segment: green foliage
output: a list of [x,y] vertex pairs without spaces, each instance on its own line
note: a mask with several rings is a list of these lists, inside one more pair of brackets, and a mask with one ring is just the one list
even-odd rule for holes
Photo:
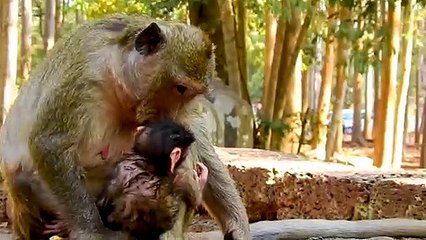
[[94,18],[98,18],[110,14],[114,13],[133,14],[144,14],[149,15],[153,17],[165,19],[176,19],[181,20],[185,18],[186,12],[186,1],[176,0],[154,0],[149,2],[141,0],[76,0],[76,7],[84,11],[89,19]]

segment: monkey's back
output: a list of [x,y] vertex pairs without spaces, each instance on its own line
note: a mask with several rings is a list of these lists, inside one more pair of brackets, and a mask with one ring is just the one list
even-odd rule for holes
[[171,229],[175,223],[178,212],[181,196],[173,191],[173,180],[167,176],[161,177],[156,175],[154,166],[141,156],[136,154],[125,154],[117,164],[112,174],[111,180],[108,182],[103,194],[99,199],[98,204],[99,211],[106,225],[113,230],[120,230],[128,232],[136,237],[142,237],[146,239],[154,238]]

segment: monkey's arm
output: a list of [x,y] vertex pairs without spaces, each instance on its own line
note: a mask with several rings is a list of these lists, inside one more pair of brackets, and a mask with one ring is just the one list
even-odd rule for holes
[[196,150],[196,154],[200,159],[200,161],[206,165],[208,169],[207,183],[203,195],[203,199],[204,205],[210,214],[214,216],[218,220],[225,235],[225,239],[250,239],[250,229],[246,210],[226,166],[219,159],[211,143],[208,138],[207,132],[201,115],[196,115],[191,120],[191,124],[187,124],[194,134],[196,141],[191,149],[192,151]]
[[82,89],[78,86],[70,84],[70,87],[75,87],[73,91],[65,86],[60,86],[58,90],[54,90],[50,93],[52,96],[40,104],[38,111],[38,115],[31,132],[29,140],[29,149],[39,175],[49,189],[66,211],[64,214],[69,218],[72,229],[78,232],[91,233],[97,233],[103,226],[94,201],[88,193],[84,184],[84,173],[79,161],[79,154],[78,150],[86,130],[89,125],[89,111],[85,108],[88,104],[81,101],[88,101],[88,97],[81,94],[88,89]]

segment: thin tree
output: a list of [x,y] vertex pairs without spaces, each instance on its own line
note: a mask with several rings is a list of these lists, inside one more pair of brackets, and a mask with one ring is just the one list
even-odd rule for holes
[[364,121],[364,129],[363,133],[364,139],[372,139],[373,135],[372,130],[373,126],[372,118],[372,114],[374,111],[374,106],[373,108],[374,100],[374,68],[370,65],[368,67],[366,81],[364,87],[365,108]]
[[[279,70],[281,61],[281,57],[283,52],[284,41],[287,23],[287,21],[283,13],[278,18],[276,38],[274,46],[273,58],[271,67],[271,71],[269,79],[269,83],[266,90],[264,90],[264,98],[262,98],[262,116],[265,121],[272,121],[275,101],[275,95],[279,74]],[[271,149],[271,141],[272,129],[268,129],[265,134],[266,135],[265,144],[265,149]],[[282,9],[288,9],[289,4],[289,0],[282,0]]]
[[[326,161],[330,161],[333,156],[337,146],[337,137],[338,131],[342,132],[342,128],[340,127],[342,123],[342,109],[344,100],[346,85],[346,72],[348,61],[348,44],[347,39],[343,36],[339,36],[337,44],[337,60],[336,64],[337,74],[336,79],[335,100],[333,106],[333,113],[331,123],[329,130],[327,134],[326,149]],[[346,7],[341,6],[340,10],[339,17],[341,21],[340,25],[341,29],[349,26],[351,17],[350,10]]]
[[[354,110],[352,138],[352,143],[363,146],[366,145],[362,135],[361,122],[362,96],[362,90],[364,83],[364,77],[363,72],[361,68],[361,64],[360,59],[355,59],[354,63],[354,81],[355,79],[354,86],[354,102],[353,106]],[[364,41],[361,35],[355,42],[354,51],[357,51],[358,53],[367,54],[363,51],[364,49]],[[358,27],[358,31],[363,31],[364,23],[363,19],[359,16]]]
[[16,86],[17,66],[18,40],[18,24],[19,4],[19,0],[4,0],[0,2],[1,9],[0,16],[1,29],[0,30],[0,88],[0,106],[2,110],[0,118],[1,123],[3,122],[6,115],[16,96],[17,92]]
[[385,47],[383,53],[383,59],[381,99],[378,110],[380,112],[379,121],[383,124],[377,124],[377,131],[375,135],[375,145],[374,150],[375,152],[374,165],[386,169],[390,169],[392,166],[393,146],[394,136],[394,129],[396,101],[397,96],[396,92],[398,57],[400,46],[399,39],[400,31],[401,9],[401,0],[397,0],[393,1],[388,1],[388,7],[387,22],[388,34],[385,40]]
[[44,48],[45,52],[47,52],[53,47],[55,40],[55,24],[56,4],[56,0],[46,0],[45,3],[45,8],[44,29],[43,40]]
[[63,9],[64,1],[60,0],[55,0],[56,7],[55,14],[55,41],[60,37],[63,21]]
[[[313,12],[317,5],[318,0],[311,0],[302,24],[301,14],[299,9],[291,3],[291,18],[289,23],[286,27],[284,45],[282,51],[280,65],[278,75],[277,87],[276,89],[273,116],[272,120],[275,122],[282,122],[284,117],[285,107],[287,103],[287,97],[286,95],[288,87],[291,82],[291,77],[294,73],[294,69],[301,46],[305,38],[314,14]],[[281,141],[282,137],[279,132],[272,132],[271,137],[271,149],[278,150],[283,146]]]
[[[233,15],[233,8],[231,0],[217,0],[220,9],[222,25],[226,63],[229,83],[229,85],[240,97],[248,102],[250,102],[247,89],[247,83],[243,79],[242,72],[240,66],[244,65],[244,60],[240,61],[239,58],[240,54],[237,48],[237,37],[238,35],[237,28],[235,25],[235,19]],[[246,44],[241,43],[242,46]]]
[[392,168],[399,168],[401,167],[404,144],[403,140],[404,138],[403,131],[404,133],[404,125],[405,115],[407,107],[407,99],[410,80],[411,68],[412,63],[413,43],[413,37],[415,16],[414,7],[416,3],[416,0],[407,0],[406,5],[403,13],[405,21],[404,22],[403,29],[404,33],[402,37],[402,41],[401,64],[402,64],[401,73],[402,78],[398,85],[397,91],[396,108],[394,127],[394,140],[393,145]]
[[261,99],[262,106],[266,106],[268,104],[267,101],[270,98],[267,96],[267,92],[270,87],[270,79],[274,54],[274,49],[277,32],[277,23],[276,19],[272,13],[270,7],[266,6],[265,9],[265,16],[266,20],[265,31],[266,31],[265,38],[265,51],[264,77],[263,88],[262,101]]
[[[421,151],[420,164],[420,168],[426,168],[426,128],[423,124],[422,133],[422,140]],[[422,123],[426,123],[426,96],[424,100],[422,119]]]
[[19,74],[19,78],[25,82],[28,79],[31,68],[31,47],[32,41],[31,37],[32,27],[32,0],[21,0],[21,14],[22,18],[21,25],[22,23],[21,38],[20,59]]
[[335,1],[329,1],[328,9],[328,32],[326,40],[324,62],[322,70],[322,78],[319,95],[316,119],[316,125],[314,129],[314,138],[312,142],[312,147],[315,148],[325,149],[326,140],[327,132],[327,118],[330,108],[331,93],[333,78],[333,72],[335,65],[335,52],[336,40],[334,36],[336,22],[336,18],[338,14],[337,10],[337,6]]

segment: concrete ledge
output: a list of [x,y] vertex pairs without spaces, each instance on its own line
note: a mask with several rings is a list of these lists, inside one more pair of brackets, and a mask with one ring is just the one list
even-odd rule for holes
[[[290,240],[315,238],[324,239],[352,238],[357,239],[375,238],[378,239],[392,239],[392,237],[406,237],[406,236],[422,238],[426,237],[426,221],[401,219],[387,219],[379,221],[375,220],[352,221],[336,220],[321,220],[317,219],[307,220],[291,219],[293,220],[263,221],[251,224],[252,239],[257,240],[266,239],[270,240],[281,239],[288,239]],[[212,231],[201,233],[188,233],[189,239],[212,240],[221,239],[223,236],[220,231]],[[396,225],[400,228],[395,228]]]

